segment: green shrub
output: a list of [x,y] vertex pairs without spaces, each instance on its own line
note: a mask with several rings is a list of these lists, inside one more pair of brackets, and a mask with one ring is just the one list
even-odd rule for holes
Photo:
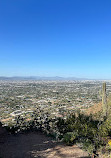
[[82,142],[83,144],[83,150],[84,148],[87,152],[88,150],[88,153],[92,154],[94,152],[95,148],[95,147],[91,140],[89,139],[87,139]]
[[67,132],[64,136],[64,138],[63,139],[65,143],[69,145],[74,143],[74,140],[77,138],[78,134],[73,132]]

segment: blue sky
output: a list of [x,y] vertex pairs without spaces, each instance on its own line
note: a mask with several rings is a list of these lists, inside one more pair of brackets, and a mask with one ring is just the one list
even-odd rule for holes
[[0,0],[0,76],[48,76],[79,77],[91,78],[100,79],[111,79],[111,0],[104,1],[106,0]]

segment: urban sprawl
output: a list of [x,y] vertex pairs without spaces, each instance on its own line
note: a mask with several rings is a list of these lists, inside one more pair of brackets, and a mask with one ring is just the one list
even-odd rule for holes
[[[23,119],[27,122],[31,120],[36,115],[40,120],[44,115],[44,118],[49,117],[53,119],[56,118],[61,117],[65,119],[65,118],[68,113],[80,110],[84,111],[84,109],[86,109],[92,106],[97,103],[101,102],[101,93],[102,85],[103,81],[91,80],[86,80],[64,81],[38,81],[20,80],[22,81],[16,80],[1,80],[0,83],[0,120],[4,126],[6,126],[12,123],[13,124],[16,122],[18,117]],[[111,82],[106,80],[107,84],[107,93],[108,95],[111,91]]]

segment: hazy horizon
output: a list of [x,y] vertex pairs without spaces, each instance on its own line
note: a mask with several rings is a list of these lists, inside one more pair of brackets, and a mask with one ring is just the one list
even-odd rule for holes
[[14,78],[18,79],[17,78],[24,79],[28,79],[32,80],[30,79],[34,80],[32,79],[39,80],[49,80],[47,79],[51,80],[49,79],[54,80],[60,80],[58,79],[63,80],[105,80],[103,81],[107,80],[111,80],[110,78],[88,78],[86,77],[84,78],[72,76],[68,76],[64,77],[65,76],[0,76],[0,80],[2,78],[6,79],[5,78],[13,79]]

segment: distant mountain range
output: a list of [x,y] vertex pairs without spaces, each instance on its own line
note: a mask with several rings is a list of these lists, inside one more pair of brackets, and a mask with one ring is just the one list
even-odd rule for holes
[[2,76],[1,75],[0,80],[59,80],[57,81],[62,80],[87,80],[89,79],[83,78],[69,77],[61,77],[57,76],[53,77],[48,77],[34,76],[24,77],[20,76],[8,77]]

